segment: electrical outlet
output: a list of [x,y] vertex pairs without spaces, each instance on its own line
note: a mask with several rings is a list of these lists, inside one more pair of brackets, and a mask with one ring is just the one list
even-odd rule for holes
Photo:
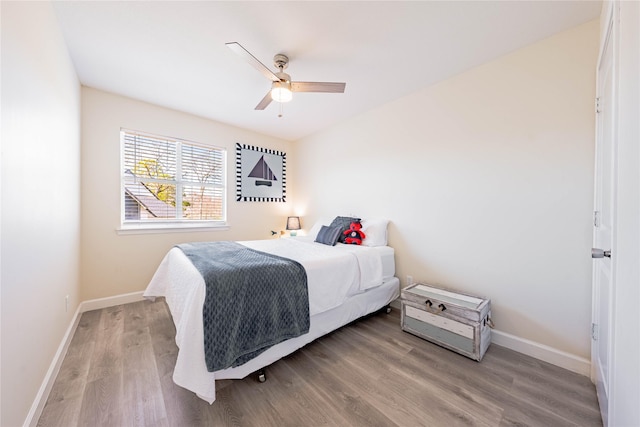
[[408,286],[412,284],[413,284],[413,277],[411,275],[407,275],[406,278],[406,285]]
[[68,312],[69,300],[69,295],[66,295],[65,298],[65,312]]

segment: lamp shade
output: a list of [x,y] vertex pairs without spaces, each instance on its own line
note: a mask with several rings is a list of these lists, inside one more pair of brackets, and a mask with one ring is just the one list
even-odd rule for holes
[[289,230],[300,230],[301,228],[300,222],[300,218],[297,216],[291,216],[287,218],[286,229]]

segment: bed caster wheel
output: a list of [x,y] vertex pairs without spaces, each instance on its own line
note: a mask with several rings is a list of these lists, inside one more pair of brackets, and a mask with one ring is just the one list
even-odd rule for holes
[[259,371],[258,370],[257,378],[260,383],[262,383],[266,382],[266,372],[263,370]]
[[385,313],[387,314],[389,314],[393,311],[392,310],[391,306],[386,306],[385,309]]

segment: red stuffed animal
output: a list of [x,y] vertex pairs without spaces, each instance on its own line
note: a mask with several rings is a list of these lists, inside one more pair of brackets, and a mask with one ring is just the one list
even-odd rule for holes
[[343,234],[347,236],[344,241],[346,244],[350,244],[361,245],[363,240],[366,236],[361,230],[362,226],[360,222],[352,222],[349,229],[344,231]]

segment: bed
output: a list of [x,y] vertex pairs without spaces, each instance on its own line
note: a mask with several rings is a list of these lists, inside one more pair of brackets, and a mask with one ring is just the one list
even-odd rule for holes
[[[296,261],[304,267],[308,281],[309,315],[309,332],[276,344],[249,361],[238,366],[209,372],[205,361],[203,317],[203,306],[206,294],[206,287],[202,275],[181,249],[174,247],[164,257],[144,293],[145,298],[165,297],[176,328],[176,343],[179,349],[173,379],[176,384],[193,392],[202,399],[210,403],[215,402],[215,380],[228,379],[241,379],[269,365],[320,337],[363,316],[385,307],[399,296],[399,281],[395,276],[394,249],[386,245],[386,239],[379,241],[385,245],[365,246],[338,244],[331,246],[315,242],[314,237],[299,236],[290,238],[236,242],[245,247]],[[310,235],[316,236],[316,231],[312,229]]]

